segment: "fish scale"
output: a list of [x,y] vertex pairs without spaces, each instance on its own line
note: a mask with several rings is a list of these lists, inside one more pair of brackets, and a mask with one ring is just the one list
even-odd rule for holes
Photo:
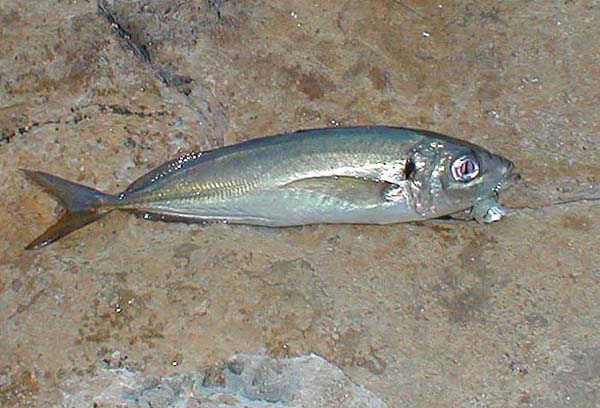
[[[229,197],[244,194],[252,190],[263,188],[272,184],[276,178],[272,174],[281,174],[280,181],[281,185],[298,178],[334,175],[335,174],[345,176],[347,172],[337,166],[336,163],[344,163],[346,168],[356,168],[362,163],[381,163],[383,159],[380,155],[358,154],[353,151],[342,151],[335,153],[321,153],[315,156],[308,156],[304,155],[295,157],[293,161],[300,163],[305,170],[290,174],[285,172],[284,166],[278,166],[260,175],[256,175],[242,179],[226,178],[222,176],[216,179],[211,179],[198,183],[178,184],[176,190],[157,190],[139,200],[131,200],[131,202],[137,204],[146,202],[173,201],[180,199],[185,199],[191,196],[197,199],[204,198],[208,200],[215,199],[225,199]],[[316,162],[320,164],[320,168],[316,166]],[[283,177],[286,173],[288,177]]]

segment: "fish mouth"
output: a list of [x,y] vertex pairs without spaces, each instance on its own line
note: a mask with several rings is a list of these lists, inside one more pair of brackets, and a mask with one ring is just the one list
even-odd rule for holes
[[507,164],[503,174],[500,180],[496,185],[493,190],[496,196],[498,196],[500,192],[504,187],[507,184],[514,178],[518,178],[521,177],[517,174],[513,174],[512,172],[514,168],[514,164],[510,161],[507,160]]

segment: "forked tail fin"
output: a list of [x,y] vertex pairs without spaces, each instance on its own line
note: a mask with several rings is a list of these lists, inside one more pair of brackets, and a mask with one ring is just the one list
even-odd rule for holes
[[52,226],[30,243],[25,249],[36,249],[41,248],[90,223],[102,217],[112,210],[112,207],[106,208],[106,205],[117,201],[116,196],[103,193],[91,188],[42,172],[22,169],[26,176],[41,186],[49,193],[59,200],[66,210],[60,219]]

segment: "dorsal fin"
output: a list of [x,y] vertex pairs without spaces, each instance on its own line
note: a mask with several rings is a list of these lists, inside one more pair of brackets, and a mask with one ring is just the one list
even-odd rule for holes
[[191,152],[182,155],[172,160],[165,163],[145,174],[129,185],[125,191],[127,193],[140,189],[152,184],[170,174],[188,167],[202,156],[204,152]]

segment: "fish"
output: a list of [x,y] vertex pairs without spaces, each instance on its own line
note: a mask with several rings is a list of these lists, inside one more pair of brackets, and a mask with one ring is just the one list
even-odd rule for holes
[[363,126],[310,129],[260,138],[208,151],[184,154],[143,175],[119,194],[108,194],[41,171],[22,169],[26,176],[56,198],[65,210],[62,217],[28,245],[26,249],[42,248],[115,210],[134,212],[152,220],[195,222],[217,221],[234,224],[246,224],[273,227],[283,227],[316,224],[389,224],[424,220],[461,214],[479,222],[490,223],[502,219],[507,213],[498,203],[499,193],[509,178],[514,166],[511,161],[474,144],[427,130],[380,126]]

